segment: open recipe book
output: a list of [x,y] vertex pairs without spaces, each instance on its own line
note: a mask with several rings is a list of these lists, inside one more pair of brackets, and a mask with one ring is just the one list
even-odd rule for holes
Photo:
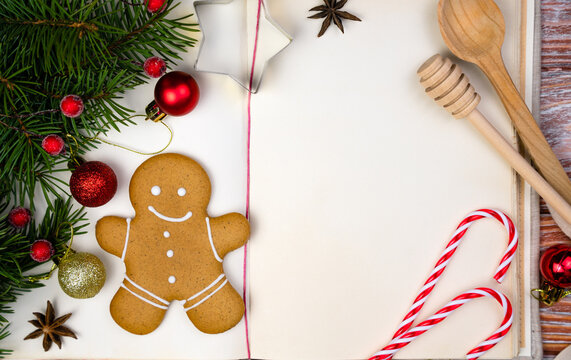
[[[450,56],[439,33],[436,0],[349,1],[345,8],[363,21],[345,23],[345,35],[332,26],[321,38],[315,37],[322,23],[307,18],[309,9],[320,1],[267,0],[271,17],[293,36],[293,43],[268,63],[258,93],[251,97],[250,235],[245,278],[243,248],[228,255],[223,265],[229,281],[241,294],[246,277],[249,344],[253,359],[365,359],[388,343],[459,222],[471,211],[488,206],[506,212],[524,231],[531,214],[521,204],[516,178],[510,167],[466,120],[455,120],[422,92],[415,70],[434,53]],[[66,297],[52,277],[47,286],[20,297],[10,318],[12,335],[3,342],[3,347],[14,349],[13,359],[238,359],[248,357],[244,319],[235,328],[218,335],[201,334],[188,320],[180,303],[172,303],[161,326],[150,335],[136,336],[121,329],[109,315],[109,304],[123,278],[124,268],[120,260],[98,248],[94,228],[96,221],[106,215],[134,216],[128,195],[129,178],[146,157],[105,145],[87,154],[86,159],[104,161],[115,170],[119,183],[117,195],[107,206],[87,210],[90,222],[88,233],[74,240],[74,249],[92,252],[105,262],[108,282],[94,299],[77,300]],[[182,153],[198,161],[210,175],[212,190],[209,212],[213,217],[233,211],[244,213],[246,206],[247,92],[227,76],[193,71],[198,49],[190,49],[179,69],[193,73],[202,90],[199,106],[187,116],[166,118],[175,135],[168,152]],[[428,317],[456,295],[482,285],[505,292],[514,306],[514,326],[504,340],[486,354],[484,358],[505,359],[530,356],[529,271],[527,239],[523,236],[515,259],[502,286],[491,278],[507,245],[507,233],[497,221],[483,220],[472,226],[417,320]],[[502,320],[501,308],[491,299],[478,299],[467,304],[397,354],[396,358],[425,359],[459,358],[494,331]],[[518,88],[531,90],[534,6],[532,0],[498,0],[506,22],[506,37],[502,51],[506,65]],[[75,330],[79,340],[66,339],[63,349],[44,353],[39,344],[21,340],[32,330],[27,322],[33,311],[43,310],[46,299],[52,300],[59,312],[74,314],[66,325]],[[463,68],[483,100],[479,108],[508,140],[516,138],[509,119],[488,81],[473,65],[463,64]],[[161,126],[148,122],[108,136],[111,141],[139,149],[157,148],[168,135]],[[141,111],[151,99],[154,82],[126,95],[125,105]],[[194,12],[191,1],[186,1],[176,10],[181,13]]]

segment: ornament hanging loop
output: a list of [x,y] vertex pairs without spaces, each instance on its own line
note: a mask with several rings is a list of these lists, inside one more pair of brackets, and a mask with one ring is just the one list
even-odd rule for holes
[[70,155],[70,159],[68,164],[68,168],[73,169],[79,166],[83,163],[83,161],[77,154],[78,148],[79,150],[79,145],[76,138],[70,134],[66,134],[66,138],[72,139],[75,144],[75,151],[73,146],[71,144],[69,147]]
[[74,254],[75,252],[72,248],[73,241],[74,237],[74,230],[72,222],[62,222],[57,227],[54,235],[54,239],[57,239],[59,235],[61,229],[63,225],[68,225],[70,229],[70,235],[69,244],[64,246],[66,246],[66,250],[62,256],[58,258],[51,258],[53,264],[51,268],[48,272],[44,274],[28,276],[27,279],[28,281],[33,282],[50,279],[53,273],[58,267],[59,263],[71,254]]
[[[56,230],[55,237],[57,240],[60,231],[63,225],[69,225],[70,231],[70,237],[69,244],[65,246],[67,247],[67,248],[64,254],[59,258],[53,260],[54,262],[54,266],[57,267],[57,265],[71,254],[75,253],[75,252],[72,248],[72,246],[74,238],[74,231],[73,224],[70,222],[64,222],[60,224]],[[53,272],[53,267],[52,270]]]
[[[160,120],[153,120],[163,125],[169,132],[169,139],[166,145],[160,149],[156,151],[152,152],[144,152],[140,151],[121,145],[113,143],[99,137],[98,138],[99,133],[93,137],[87,139],[92,140],[96,139],[104,143],[141,155],[155,155],[161,153],[170,146],[173,138],[173,132],[171,128],[167,124]],[[142,114],[137,116],[143,116]]]
[[[102,132],[98,132],[94,137],[88,137],[81,135],[85,140],[90,141],[98,140],[106,144],[120,148],[141,155],[155,155],[161,153],[171,145],[174,136],[171,128],[161,120],[167,116],[156,105],[156,110],[149,110],[149,108],[154,102],[147,106],[147,115],[146,120],[150,119],[163,125],[169,132],[169,139],[166,145],[157,151],[151,152],[143,152],[121,145],[108,141],[99,137]],[[75,152],[70,145],[70,157],[72,164],[75,167],[79,166],[83,162],[81,158],[77,156],[77,150],[79,146],[77,139],[70,134],[65,135],[75,142],[76,149]],[[128,118],[140,117],[145,115],[138,114],[140,115],[134,115]]]

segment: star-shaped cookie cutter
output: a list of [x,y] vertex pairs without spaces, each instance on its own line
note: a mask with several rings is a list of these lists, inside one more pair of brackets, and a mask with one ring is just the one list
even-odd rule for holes
[[[292,37],[288,34],[270,17],[269,12],[263,0],[213,0],[207,1],[202,0],[193,2],[203,36],[195,65],[195,70],[226,75],[232,78],[245,89],[255,94],[258,90],[266,64],[266,63],[284,49],[292,41]],[[254,51],[259,5],[259,26],[255,60],[252,79],[252,84],[250,90],[250,80]],[[217,24],[222,26],[213,26]]]

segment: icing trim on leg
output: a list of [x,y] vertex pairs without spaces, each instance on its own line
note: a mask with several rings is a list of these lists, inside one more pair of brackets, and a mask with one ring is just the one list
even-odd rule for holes
[[145,298],[134,292],[123,284],[121,284],[121,287],[126,290],[134,296],[143,301],[153,306],[161,309],[166,310],[168,309],[168,306],[155,304],[155,303]]
[[125,240],[124,244],[124,248],[122,253],[121,260],[124,262],[126,254],[129,237],[130,229],[130,224],[131,220],[130,218],[126,218],[127,227]]
[[187,299],[187,302],[192,300],[198,297],[218,283],[221,279],[225,277],[225,274],[221,274],[220,276],[205,288],[191,297]]
[[206,217],[206,222],[208,234],[209,241],[213,252],[214,256],[218,262],[222,262],[223,261],[218,254],[214,245],[212,236],[210,224],[209,219],[210,218]]
[[158,296],[137,284],[131,279],[126,275],[125,276],[124,280],[126,280],[129,284],[150,297],[155,300],[167,306],[160,305],[142,296],[126,286],[124,282],[121,286],[126,289],[131,293],[144,301],[149,303],[154,306],[165,309],[167,309],[170,303],[166,300]]
[[[206,296],[196,303],[188,307],[183,308],[186,311],[188,311],[196,307],[197,307],[206,301],[220,290],[229,282],[226,278],[216,289]],[[209,287],[210,287],[218,282],[218,278],[217,281],[213,282]],[[206,289],[201,292],[201,293],[205,293],[204,292]],[[187,302],[191,300],[189,298],[189,300]],[[201,294],[196,294],[199,295]]]

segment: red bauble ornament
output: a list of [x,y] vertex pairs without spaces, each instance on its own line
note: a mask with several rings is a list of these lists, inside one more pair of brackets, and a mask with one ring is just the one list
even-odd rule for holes
[[200,97],[200,93],[198,85],[192,76],[182,71],[173,71],[166,74],[160,78],[155,87],[154,94],[155,100],[160,109],[166,114],[174,116],[179,116],[187,114],[195,108]]
[[540,260],[540,270],[542,275],[547,282],[555,287],[564,288],[571,288],[571,246],[565,245],[556,245],[551,247],[545,251]]
[[149,58],[144,62],[143,67],[144,70],[147,75],[154,78],[158,78],[162,76],[166,71],[166,64],[164,60],[158,57],[154,56]]
[[166,0],[146,0],[147,8],[148,11],[152,13],[153,13],[164,10],[165,7],[166,9]]
[[40,239],[35,241],[31,246],[30,251],[30,255],[33,260],[37,262],[44,262],[49,260],[53,256],[55,252],[52,243],[44,239]]
[[27,209],[23,207],[16,207],[9,212],[8,218],[8,222],[14,227],[19,229],[25,227],[31,220],[31,212]]
[[64,151],[65,145],[64,141],[63,140],[60,136],[53,134],[52,134],[45,137],[44,138],[41,145],[44,150],[50,155],[55,156],[60,154]]
[[117,179],[115,173],[109,166],[102,162],[96,161],[90,161],[82,164],[75,169],[72,174],[70,180],[70,190],[73,197],[82,205],[88,207],[97,207],[106,204],[115,195],[117,188]]
[[531,295],[546,305],[551,306],[556,303],[561,299],[571,294],[571,290],[565,290],[571,287],[571,246],[567,245],[555,245],[546,250],[540,259],[540,271],[544,279],[540,288],[531,290]]
[[68,117],[73,118],[77,117],[81,115],[84,109],[84,104],[80,96],[74,95],[67,95],[63,97],[60,103],[60,108],[63,114]]

